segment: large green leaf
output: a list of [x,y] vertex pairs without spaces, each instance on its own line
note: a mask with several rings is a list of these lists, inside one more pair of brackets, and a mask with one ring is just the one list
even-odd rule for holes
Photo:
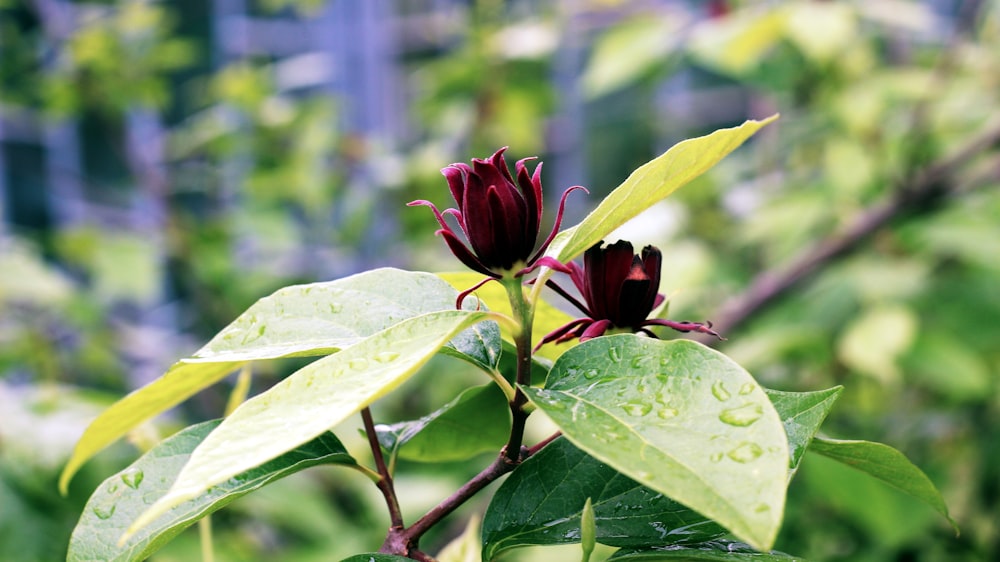
[[544,389],[521,388],[534,403],[551,418],[569,440],[588,453],[649,488],[658,491],[718,522],[737,536],[762,551],[771,547],[782,519],[789,460],[788,446],[781,420],[765,393],[747,372],[723,354],[687,340],[659,341],[628,334],[593,339],[565,353],[553,366]]
[[[703,516],[636,482],[581,451],[566,440],[559,439],[519,466],[498,489],[486,513],[483,534],[483,559],[488,559],[508,549],[521,546],[576,543],[580,536],[580,510],[587,497],[593,497],[598,542],[612,546],[640,548],[695,543],[716,538],[727,532]],[[800,393],[765,390],[783,423],[789,444],[791,470],[797,468],[804,452],[842,390],[840,386],[828,390]]]
[[429,313],[405,320],[340,351],[310,364],[280,382],[267,391],[243,403],[197,448],[169,491],[136,520],[128,532],[134,533],[174,506],[200,495],[211,487],[314,438],[399,386],[455,335],[491,315],[486,312],[450,310]]
[[747,545],[732,541],[720,540],[691,545],[681,545],[660,549],[636,550],[621,550],[608,559],[609,562],[723,562],[741,561],[762,562],[802,562],[801,558],[775,551],[767,552],[759,552]]
[[580,254],[629,220],[708,170],[764,126],[777,119],[775,115],[761,121],[748,120],[738,127],[718,130],[708,135],[679,142],[661,155],[638,168],[600,203],[581,223],[559,234],[549,247],[546,253],[564,263]]
[[706,541],[725,534],[726,530],[703,516],[661,494],[643,486],[609,466],[593,458],[565,439],[558,439],[522,463],[498,489],[485,514],[482,535],[484,560],[490,560],[502,552],[513,547],[577,543],[581,538],[581,513],[587,498],[591,498],[595,517],[597,542],[610,546],[633,547]]
[[947,519],[958,530],[957,524],[950,516],[946,505],[940,493],[924,472],[911,462],[899,451],[885,444],[865,441],[847,440],[838,440],[823,438],[814,438],[809,450],[838,461],[870,475],[911,496],[920,500],[930,506]]
[[765,389],[767,395],[782,420],[789,444],[790,464],[791,476],[796,471],[807,448],[842,391],[843,387],[837,386],[826,390],[810,392],[788,392]]
[[[60,478],[59,488],[65,493],[70,479],[84,462],[143,422],[170,408],[221,379],[248,361],[284,357],[328,354],[408,318],[438,310],[453,309],[457,292],[434,275],[386,268],[367,272],[334,281],[286,287],[258,301],[191,357],[176,363],[161,377],[116,402],[91,423],[78,443]],[[452,352],[474,363],[495,365],[500,351],[499,329],[493,322],[478,325],[455,341]]]
[[191,453],[221,421],[217,420],[189,427],[162,442],[125,469],[104,481],[91,496],[70,539],[67,562],[81,562],[95,560],[118,562],[144,560],[183,530],[201,518],[223,507],[229,503],[275,480],[312,466],[323,464],[354,464],[354,460],[333,433],[326,433],[272,460],[223,482],[206,493],[174,507],[121,545],[116,542],[132,521],[154,501],[163,496],[188,459]]
[[453,401],[432,413],[417,420],[375,426],[379,441],[386,450],[398,450],[399,458],[423,462],[447,462],[465,460],[479,454],[491,451],[496,452],[507,442],[511,426],[510,411],[506,397],[497,385],[490,384],[466,389]]

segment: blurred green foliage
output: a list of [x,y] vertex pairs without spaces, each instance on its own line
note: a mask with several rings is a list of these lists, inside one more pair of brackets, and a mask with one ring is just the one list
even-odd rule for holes
[[[406,200],[447,197],[438,168],[510,144],[516,157],[551,154],[569,91],[579,96],[580,153],[592,192],[602,195],[673,141],[780,110],[778,124],[627,230],[635,244],[653,243],[664,249],[664,283],[674,317],[709,318],[753,280],[838,235],[864,212],[883,203],[991,127],[1000,115],[1000,9],[991,2],[717,2],[708,16],[703,7],[608,0],[545,8],[482,0],[457,7],[426,49],[400,57],[412,129],[407,139],[369,138],[343,125],[350,108],[323,90],[290,91],[278,80],[279,59],[251,56],[210,64],[208,39],[188,23],[187,6],[135,1],[78,3],[80,18],[54,21],[39,6],[0,2],[0,92],[5,116],[33,111],[46,121],[88,123],[86,143],[107,148],[120,170],[99,159],[86,166],[89,197],[125,207],[152,200],[156,212],[145,230],[99,220],[0,229],[0,505],[0,560],[58,560],[89,490],[135,452],[122,445],[90,465],[65,499],[55,493],[55,475],[87,418],[109,400],[86,388],[120,395],[136,384],[137,365],[160,370],[207,338],[261,296],[294,281],[343,276],[380,259],[411,268],[455,269],[426,214],[400,211]],[[809,454],[791,487],[786,521],[776,549],[814,560],[989,560],[1000,556],[1000,321],[1000,154],[995,141],[939,181],[940,196],[897,214],[852,252],[827,260],[818,272],[732,328],[722,348],[770,388],[809,390],[843,384],[846,389],[825,428],[832,434],[885,442],[905,452],[940,488],[963,532],[958,538],[930,509],[824,458]],[[215,516],[217,560],[330,560],[379,545],[385,523],[377,493],[364,480],[314,470],[247,497]],[[407,515],[426,510],[471,475],[467,465],[418,465],[398,482]],[[453,399],[468,381],[427,375],[408,384],[400,399],[375,406],[391,422],[417,418]],[[130,150],[122,125],[138,111],[161,116],[163,184]],[[162,432],[222,413],[224,388],[194,400],[157,428]],[[259,9],[306,20],[324,11],[324,2],[268,0]],[[153,560],[196,560],[198,535],[189,531]],[[551,78],[572,48],[582,56],[570,84],[558,84]],[[426,545],[442,545],[461,532],[470,506]],[[257,375],[268,380],[291,371],[276,362]],[[442,358],[428,370],[457,370],[456,362]],[[360,452],[353,427],[337,433]],[[421,6],[399,4],[399,17],[416,14]]]

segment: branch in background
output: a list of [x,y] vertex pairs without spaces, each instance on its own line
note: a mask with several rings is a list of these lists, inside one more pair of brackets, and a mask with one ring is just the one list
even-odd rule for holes
[[[746,321],[749,317],[772,304],[804,280],[858,248],[868,237],[886,226],[894,219],[910,212],[922,210],[929,205],[936,209],[946,196],[957,194],[963,191],[954,180],[958,171],[972,160],[1000,142],[1000,122],[994,122],[980,134],[951,154],[929,165],[916,174],[906,185],[899,186],[892,195],[863,212],[843,229],[809,248],[785,267],[763,272],[755,277],[744,292],[723,305],[711,318],[716,329],[725,334]],[[697,334],[692,338],[712,346],[713,339]]]

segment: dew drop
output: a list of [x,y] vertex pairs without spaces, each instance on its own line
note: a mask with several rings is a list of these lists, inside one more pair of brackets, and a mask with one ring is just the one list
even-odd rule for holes
[[719,418],[722,422],[732,426],[743,427],[749,426],[756,422],[763,415],[763,409],[760,404],[754,403],[747,403],[739,407],[725,410],[720,414]]
[[641,479],[646,480],[650,479],[654,476],[651,472],[645,471],[639,471],[635,474]]
[[562,411],[566,409],[566,405],[563,403],[554,399],[547,399],[545,402],[546,406],[551,410]]
[[358,358],[350,360],[348,364],[350,368],[357,370],[362,370],[368,368],[368,363],[367,359],[363,358]]
[[636,391],[640,394],[645,394],[647,391],[647,387],[645,384],[639,383],[636,387]]
[[258,329],[258,337],[263,336],[266,330],[266,325],[264,325],[262,324]]
[[638,402],[629,402],[622,406],[625,412],[629,415],[639,417],[649,414],[652,409],[652,405],[648,403]]
[[710,457],[710,461],[714,463],[720,462],[723,457],[723,453],[713,453]]
[[712,394],[720,401],[726,401],[732,396],[726,388],[723,381],[718,381],[712,384],[711,390]]
[[118,489],[119,487],[117,483],[112,481],[107,484],[106,488],[106,492],[110,494],[114,494]]
[[342,311],[342,305],[339,303],[330,303],[329,305],[329,309],[331,313],[336,314]]
[[378,353],[374,357],[375,361],[379,363],[387,363],[391,362],[395,360],[399,357],[399,353],[390,351],[386,351]]
[[115,512],[116,508],[116,504],[112,504],[108,505],[95,505],[92,509],[93,513],[101,520],[106,520],[113,516]]
[[668,357],[661,357],[660,362],[659,360],[660,365],[666,365],[670,363],[671,361],[672,360]]
[[614,362],[619,364],[622,360],[622,350],[618,347],[611,347],[608,352],[610,359]]
[[762,503],[755,507],[754,511],[757,513],[764,513],[770,511],[771,507],[769,505]]
[[677,408],[663,408],[657,411],[657,416],[662,419],[671,419],[677,416],[679,412]]
[[638,369],[642,368],[644,363],[647,361],[647,357],[643,356],[639,356],[634,358],[631,362],[631,367],[634,369]]
[[591,380],[597,378],[600,373],[597,369],[589,369],[583,373],[585,379]]
[[740,395],[748,395],[752,393],[755,388],[755,384],[749,382],[743,384],[740,389],[739,392]]
[[670,393],[663,391],[657,392],[654,398],[656,402],[661,404],[666,405],[670,403]]
[[727,453],[727,456],[735,462],[743,463],[747,463],[757,459],[764,453],[761,447],[755,443],[747,442],[743,442],[735,448]]
[[129,487],[133,489],[137,489],[141,483],[144,477],[144,474],[139,468],[131,467],[122,473],[121,476],[122,481]]

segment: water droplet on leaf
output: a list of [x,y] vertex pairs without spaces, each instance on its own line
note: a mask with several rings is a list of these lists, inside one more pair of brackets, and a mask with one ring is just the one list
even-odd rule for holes
[[634,369],[638,369],[642,368],[644,363],[646,362],[648,358],[644,356],[638,356],[633,359],[630,366]]
[[584,378],[591,380],[595,378],[597,378],[600,373],[597,369],[588,369],[588,370],[584,372]]
[[379,363],[388,363],[395,360],[399,357],[399,353],[390,351],[385,351],[379,353],[374,356],[375,361]]
[[614,362],[619,364],[622,360],[622,350],[618,347],[611,347],[608,352],[610,359]]
[[770,511],[770,506],[766,504],[762,503],[755,507],[754,511],[757,513],[764,513]]
[[335,314],[339,313],[342,309],[342,305],[338,303],[330,303],[329,306],[329,311],[334,314]]
[[743,384],[740,389],[739,392],[740,395],[748,395],[752,393],[756,385],[753,383],[748,382]]
[[760,446],[755,443],[749,442],[745,442],[740,444],[735,448],[727,453],[727,456],[735,462],[743,463],[747,463],[757,459],[764,453]]
[[662,419],[671,419],[677,416],[679,412],[676,408],[663,408],[657,411],[657,416]]
[[363,358],[358,358],[350,360],[348,364],[350,368],[357,370],[363,370],[368,367],[368,363],[367,359]]
[[652,405],[648,403],[638,402],[629,402],[622,406],[626,413],[632,416],[639,417],[647,415],[652,409]]
[[124,471],[121,475],[122,481],[129,487],[133,489],[137,489],[141,483],[144,477],[144,474],[139,468],[131,467]]
[[117,483],[112,481],[113,482],[109,482],[106,488],[107,493],[112,494],[116,493],[119,487]]
[[746,427],[756,422],[763,415],[763,409],[760,404],[754,403],[748,403],[739,407],[725,410],[719,416],[720,421],[729,425],[740,427]]
[[726,388],[723,381],[718,381],[712,384],[711,391],[714,397],[720,401],[726,401],[732,396]]
[[720,453],[713,453],[710,457],[710,461],[714,463],[720,462],[724,454]]
[[116,508],[116,504],[112,504],[108,505],[95,505],[92,509],[93,513],[101,520],[106,520],[113,516],[115,512]]

